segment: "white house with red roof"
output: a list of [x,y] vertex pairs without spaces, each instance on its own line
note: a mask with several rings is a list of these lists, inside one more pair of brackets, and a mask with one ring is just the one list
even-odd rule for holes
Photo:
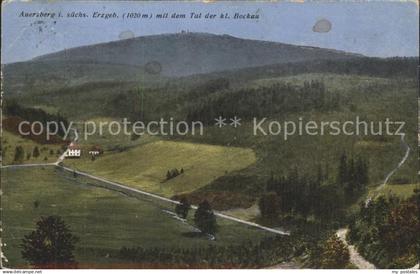
[[72,141],[68,147],[67,151],[66,158],[79,158],[81,155],[81,149],[76,143],[75,145]]

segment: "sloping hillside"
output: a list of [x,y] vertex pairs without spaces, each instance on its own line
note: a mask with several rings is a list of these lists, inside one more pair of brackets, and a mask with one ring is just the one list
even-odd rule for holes
[[150,62],[159,62],[162,67],[162,74],[172,76],[179,76],[200,73],[205,73],[222,70],[233,69],[280,63],[306,61],[317,59],[328,59],[347,58],[355,55],[333,50],[310,47],[298,46],[280,43],[262,41],[242,39],[226,35],[218,35],[199,33],[186,33],[184,34],[171,34],[147,36],[76,48],[71,49],[35,58],[34,61],[65,61],[110,64],[121,64],[133,66],[143,66]]
[[175,77],[254,67],[274,64],[304,62],[318,60],[327,60],[350,59],[359,55],[334,50],[303,46],[299,46],[280,43],[236,38],[228,35],[219,35],[199,33],[181,33],[147,36],[69,49],[35,58],[30,61],[3,65],[5,91],[14,93],[27,91],[27,87],[51,90],[65,86],[81,84],[93,81],[120,81],[155,82],[161,80],[162,76]]

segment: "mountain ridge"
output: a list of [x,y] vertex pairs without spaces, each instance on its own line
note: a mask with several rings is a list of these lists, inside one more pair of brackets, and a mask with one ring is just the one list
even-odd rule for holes
[[175,77],[219,71],[274,64],[282,63],[299,62],[310,60],[342,59],[362,57],[362,55],[331,49],[308,46],[293,45],[284,43],[240,38],[225,34],[221,35],[216,34],[188,32],[189,33],[173,33],[143,36],[91,45],[77,47],[43,55],[34,58],[28,62],[65,61],[88,63],[129,65],[133,66],[144,66],[151,62],[159,63],[162,67],[162,74],[168,76]]

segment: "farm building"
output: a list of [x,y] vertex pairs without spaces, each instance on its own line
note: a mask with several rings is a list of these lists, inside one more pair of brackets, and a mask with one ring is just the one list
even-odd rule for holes
[[68,158],[80,158],[81,154],[81,148],[77,145],[73,143],[72,143],[68,146],[68,150],[66,156]]

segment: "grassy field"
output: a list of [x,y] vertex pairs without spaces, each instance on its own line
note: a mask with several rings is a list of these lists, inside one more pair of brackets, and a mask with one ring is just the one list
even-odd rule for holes
[[[247,167],[256,161],[255,155],[251,149],[238,148],[170,141],[155,141],[157,142],[148,143],[120,153],[106,153],[93,162],[89,158],[66,160],[65,164],[82,171],[86,171],[96,175],[147,191],[163,195],[170,197],[177,194],[186,193],[193,191],[208,184],[217,178],[230,172],[239,170]],[[167,171],[175,168],[179,170],[183,169],[185,173],[166,181],[166,175]]]
[[[226,220],[218,219],[220,230],[215,241],[210,241],[205,237],[190,237],[187,233],[192,231],[191,227],[178,221],[162,211],[164,209],[173,209],[171,205],[130,197],[114,191],[92,186],[92,181],[79,177],[75,178],[70,174],[52,167],[45,168],[7,169],[2,170],[2,199],[3,211],[2,220],[4,252],[9,262],[8,267],[24,267],[26,262],[21,258],[19,245],[23,236],[33,230],[36,222],[41,216],[60,215],[70,227],[74,234],[80,238],[76,251],[76,258],[78,262],[88,264],[99,264],[103,267],[108,264],[125,262],[108,259],[109,255],[118,251],[122,246],[133,247],[138,246],[147,247],[193,247],[213,245],[230,245],[251,240],[256,240],[273,235],[267,232]],[[34,206],[35,201],[39,201],[39,207]]]
[[[16,146],[22,146],[25,152],[25,156],[23,162],[15,164],[43,163],[55,162],[62,152],[63,152],[60,145],[45,145],[39,144],[31,140],[27,139],[21,137],[6,131],[3,131],[2,141],[3,155],[2,154],[3,165],[13,164],[14,160]],[[40,154],[39,157],[33,157],[33,151],[36,145],[39,149]],[[28,159],[28,154],[31,156]]]
[[[123,130],[121,130],[121,133],[114,135],[110,133],[108,125],[112,122],[118,121],[121,122],[121,119],[109,117],[92,117],[87,120],[83,120],[84,124],[80,125],[75,125],[79,133],[79,137],[78,144],[85,147],[87,149],[93,145],[101,147],[103,150],[112,152],[121,151],[140,145],[148,143],[159,140],[159,137],[152,136],[145,134],[137,138],[132,138],[132,135],[128,134],[124,134]],[[111,127],[112,131],[114,129]]]
[[389,196],[394,195],[403,199],[409,198],[409,197],[413,195],[413,191],[416,189],[420,189],[420,183],[416,183],[418,184],[397,184],[399,185],[393,184],[388,184],[382,188],[379,192],[375,189],[370,190],[370,194],[380,195],[381,194],[387,196]]

